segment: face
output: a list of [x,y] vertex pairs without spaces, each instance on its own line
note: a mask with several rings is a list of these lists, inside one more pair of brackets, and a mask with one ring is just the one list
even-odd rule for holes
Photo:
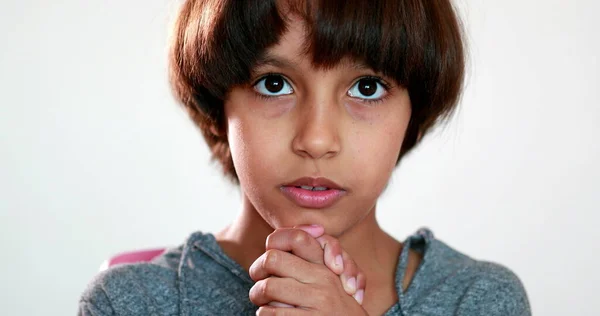
[[[395,166],[411,113],[408,92],[389,78],[384,77],[358,62],[343,60],[335,68],[326,70],[313,68],[310,57],[303,54],[305,35],[301,21],[290,22],[288,32],[283,35],[278,44],[267,50],[267,59],[253,70],[252,80],[248,84],[232,88],[225,101],[227,135],[234,164],[244,196],[272,228],[289,227],[302,224],[322,224],[330,235],[338,235],[355,226],[373,210],[379,196],[384,189]],[[337,184],[337,190],[319,188],[309,189],[296,187],[311,179],[294,183],[299,178],[313,178],[324,187],[335,186],[317,178],[325,178]]]

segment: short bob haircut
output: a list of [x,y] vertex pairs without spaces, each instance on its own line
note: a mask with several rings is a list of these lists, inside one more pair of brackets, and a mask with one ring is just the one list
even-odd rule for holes
[[212,152],[212,158],[221,162],[225,174],[236,183],[237,179],[225,131],[224,100],[230,87],[249,82],[253,67],[269,47],[275,45],[286,30],[288,20],[282,12],[282,3],[286,3],[288,11],[303,19],[307,30],[307,53],[316,68],[330,68],[346,57],[363,62],[374,70],[394,79],[408,90],[412,108],[411,117],[397,162],[419,142],[436,122],[449,118],[460,98],[464,78],[465,58],[461,24],[450,0],[297,0],[186,0],[182,5],[174,26],[169,58],[170,83],[177,101],[181,103],[203,135]]

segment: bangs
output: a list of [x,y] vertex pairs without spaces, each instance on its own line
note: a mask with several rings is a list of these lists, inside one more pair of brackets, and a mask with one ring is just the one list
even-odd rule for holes
[[[268,0],[240,1],[207,0],[203,1],[188,1],[187,14],[182,14],[180,18],[186,19],[185,28],[180,28],[177,35],[181,40],[173,52],[180,66],[175,68],[175,76],[183,76],[193,86],[221,100],[232,86],[246,82],[250,79],[251,70],[268,48],[276,44],[287,29],[287,24],[292,16],[298,16],[306,23],[306,52],[316,68],[330,68],[338,64],[342,59],[350,57],[395,80],[399,84],[409,88],[415,84],[425,85],[431,93],[435,86],[442,86],[454,81],[459,87],[462,81],[463,56],[459,28],[450,3],[445,1],[437,1],[435,6],[429,1],[414,0],[348,1],[343,0],[285,1]],[[444,83],[436,81],[440,78],[451,79]],[[455,74],[449,78],[442,73]],[[410,95],[419,98],[427,96]]]
[[406,35],[406,26],[400,22],[405,21],[398,13],[404,11],[400,6],[403,1],[363,1],[324,0],[320,1],[304,1],[294,7],[290,7],[289,13],[302,17],[308,34],[305,40],[306,53],[311,59],[315,68],[334,68],[340,61],[348,58],[362,63],[373,69],[395,79],[402,84],[406,83],[406,60],[409,59],[407,49],[409,40]]

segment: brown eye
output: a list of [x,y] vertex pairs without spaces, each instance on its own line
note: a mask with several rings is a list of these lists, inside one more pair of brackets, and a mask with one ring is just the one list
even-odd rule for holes
[[356,98],[368,100],[380,99],[385,95],[387,91],[387,87],[382,83],[380,79],[376,78],[365,77],[360,79],[352,86],[348,92],[349,96]]
[[254,85],[254,89],[261,94],[268,96],[274,96],[290,94],[294,91],[289,84],[282,76],[278,75],[267,75],[261,79]]
[[269,92],[274,93],[280,92],[284,84],[283,78],[279,76],[269,76],[265,78],[265,87]]
[[358,83],[358,89],[360,93],[364,96],[372,96],[377,90],[377,82],[373,79],[361,79]]

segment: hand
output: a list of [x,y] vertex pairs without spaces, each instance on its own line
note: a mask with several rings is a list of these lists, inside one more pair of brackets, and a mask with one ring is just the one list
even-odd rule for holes
[[355,263],[341,247],[338,240],[328,235],[323,235],[324,229],[319,226],[300,226],[302,227],[277,229],[267,238],[266,247],[266,252],[254,262],[250,268],[250,276],[257,282],[250,291],[250,298],[253,303],[260,306],[257,315],[300,315],[315,312],[327,315],[339,314],[344,315],[367,315],[361,306],[366,282],[364,275]]
[[[325,265],[333,272],[340,276],[340,280],[347,294],[351,295],[356,299],[359,304],[362,304],[366,282],[365,276],[356,264],[342,248],[338,240],[332,236],[324,235],[324,228],[319,225],[308,226],[304,225],[293,227],[304,231],[316,239],[319,243],[324,252],[323,261]],[[268,305],[276,305],[282,307],[294,307],[290,305],[278,302],[272,302]],[[272,239],[273,248],[276,248],[277,243]],[[271,243],[267,239],[267,251]],[[319,256],[320,252],[316,255]]]

